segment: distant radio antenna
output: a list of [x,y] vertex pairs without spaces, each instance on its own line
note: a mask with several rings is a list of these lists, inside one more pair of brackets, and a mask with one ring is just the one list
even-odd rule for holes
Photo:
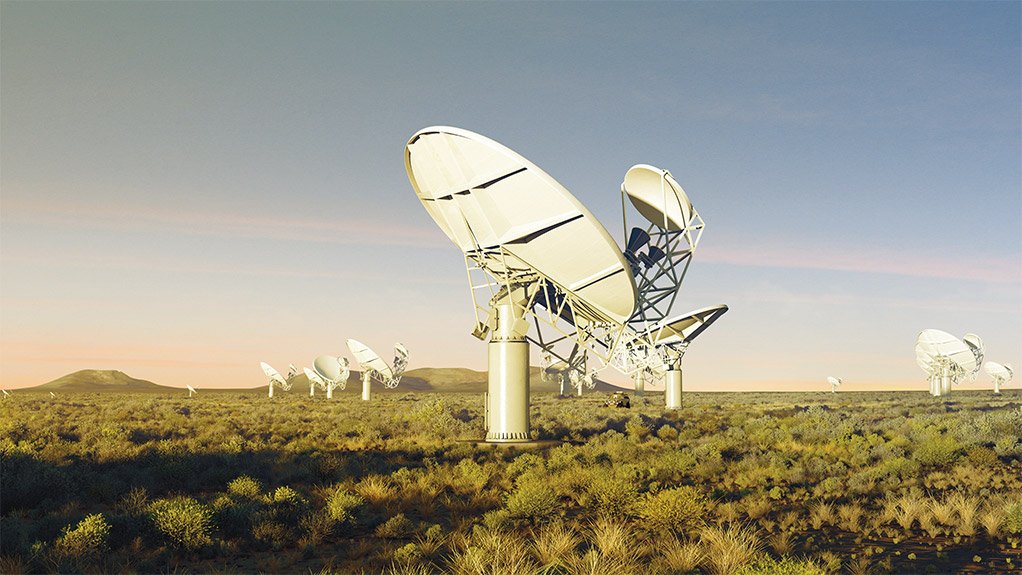
[[363,385],[361,398],[365,401],[369,401],[371,396],[370,385],[371,381],[375,380],[383,384],[388,389],[396,388],[407,366],[408,350],[400,343],[395,344],[395,356],[392,369],[383,359],[366,345],[356,340],[348,339],[346,343],[350,351],[355,357],[361,368],[361,377]]
[[975,342],[979,337],[973,336],[973,344],[968,344],[948,333],[934,329],[925,329],[918,336],[915,348],[917,364],[927,373],[930,387],[930,394],[936,397],[947,396],[950,392],[953,384],[974,373],[977,368],[976,361]]
[[969,347],[975,358],[975,366],[971,373],[967,374],[969,376],[975,381],[983,363],[985,348],[983,341],[978,335],[972,333],[968,333],[961,338],[965,344]]
[[4,397],[10,397],[11,394],[6,390],[0,390],[1,391],[2,391]]
[[292,382],[298,370],[291,363],[289,374],[286,379],[275,369],[265,362],[261,362],[260,365],[264,373],[269,380],[269,386],[268,397],[273,399],[274,393],[274,384],[278,385],[286,391],[292,390]]
[[349,359],[325,355],[321,355],[316,358],[314,362],[314,368],[315,372],[323,382],[323,387],[326,391],[327,399],[332,399],[333,391],[335,388],[345,389],[347,380],[350,374],[349,363]]
[[[315,372],[308,368],[303,368],[303,371],[309,381],[310,389],[314,389],[318,385],[321,389],[325,389],[326,385],[325,381]],[[310,394],[311,397],[311,391]]]
[[832,389],[832,393],[836,393],[836,389],[843,381],[839,378],[831,377],[827,377],[827,381],[830,385]]
[[189,393],[189,397],[190,399],[193,395],[197,394],[197,390],[192,386],[190,385],[186,385],[187,389]]
[[1013,379],[1013,370],[1010,364],[1001,364],[993,362],[986,362],[983,367],[984,371],[993,379],[994,385],[994,394],[1001,394],[1000,387]]
[[55,393],[51,391],[50,394],[51,398],[56,398],[56,394]]

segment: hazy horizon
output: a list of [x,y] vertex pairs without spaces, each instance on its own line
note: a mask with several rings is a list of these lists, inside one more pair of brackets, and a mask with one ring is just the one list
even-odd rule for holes
[[[167,386],[254,387],[265,383],[258,363],[309,365],[320,354],[349,355],[343,340],[358,338],[390,361],[395,341],[410,348],[409,366],[486,368],[486,346],[470,335],[473,319],[461,253],[431,221],[409,185],[402,160],[404,142],[419,128],[441,124],[470,129],[511,147],[560,181],[621,241],[620,182],[630,165],[647,162],[672,171],[707,224],[675,311],[726,302],[732,309],[693,343],[683,361],[685,390],[828,390],[827,375],[844,378],[843,392],[865,386],[924,390],[928,386],[912,352],[917,332],[929,328],[983,337],[988,360],[1022,366],[1022,9],[1018,2],[922,3],[134,3],[2,2],[0,25],[0,388],[35,386],[81,369],[113,369]],[[988,375],[961,389],[990,389]]]

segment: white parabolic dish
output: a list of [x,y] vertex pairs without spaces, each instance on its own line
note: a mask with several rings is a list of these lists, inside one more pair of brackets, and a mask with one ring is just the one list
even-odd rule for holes
[[692,204],[684,190],[667,170],[644,164],[638,164],[629,169],[622,184],[622,189],[640,214],[654,224],[669,231],[680,231],[686,229],[692,218]]
[[279,372],[278,372],[272,367],[265,362],[261,362],[260,365],[265,375],[272,380],[282,385],[286,385],[286,382]]
[[837,378],[828,375],[827,379],[828,383],[833,386],[838,385],[840,384],[840,380]]
[[348,339],[346,342],[347,346],[357,361],[364,370],[367,369],[378,372],[381,376],[388,380],[393,378],[393,373],[389,365],[367,346],[356,340]]
[[331,382],[337,382],[341,376],[340,362],[338,358],[330,355],[320,355],[314,361],[313,366],[317,374],[324,379]]
[[994,378],[1000,378],[1005,380],[1009,380],[1012,378],[1013,374],[1012,370],[1008,367],[995,362],[986,362],[983,367],[985,372],[990,376]]
[[321,386],[325,386],[325,383],[318,373],[306,367],[302,369],[309,380],[311,384],[313,384]]
[[973,372],[976,368],[976,358],[969,346],[965,343],[949,333],[934,329],[925,329],[918,335],[916,347],[917,363],[925,370],[929,371],[936,357],[945,357],[949,359],[961,369],[967,373]]
[[544,276],[564,290],[584,300],[598,315],[587,319],[623,324],[633,314],[637,297],[635,281],[627,262],[609,233],[587,209],[558,182],[519,154],[492,140],[469,131],[450,127],[430,127],[419,131],[408,142],[405,152],[406,169],[412,186],[427,211],[449,238],[466,253],[501,247],[528,267]]
[[686,313],[660,322],[650,330],[654,343],[658,345],[674,344],[691,341],[728,310],[728,305],[719,304]]

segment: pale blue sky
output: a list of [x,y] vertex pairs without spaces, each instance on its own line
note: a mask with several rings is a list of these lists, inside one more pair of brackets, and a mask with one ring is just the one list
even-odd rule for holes
[[170,385],[258,385],[258,362],[308,364],[320,353],[340,353],[348,336],[384,350],[400,339],[411,349],[411,366],[485,367],[485,346],[468,335],[472,322],[460,253],[429,219],[407,182],[401,155],[406,138],[422,127],[441,123],[476,131],[512,147],[563,183],[617,236],[621,234],[619,184],[629,166],[644,162],[670,169],[708,224],[678,307],[728,303],[732,310],[694,343],[685,359],[687,389],[776,388],[839,376],[853,384],[926,385],[911,353],[916,333],[925,327],[983,336],[991,360],[1022,364],[1022,78],[1022,5],[1017,2],[920,3],[25,3],[0,4],[0,386],[38,384],[80,368],[113,368]]

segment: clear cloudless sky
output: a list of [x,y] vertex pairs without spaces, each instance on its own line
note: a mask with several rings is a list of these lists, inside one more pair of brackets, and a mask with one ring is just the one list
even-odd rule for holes
[[[258,363],[309,365],[319,353],[346,354],[345,338],[360,339],[389,359],[395,340],[410,348],[410,367],[486,367],[485,345],[468,335],[473,321],[461,255],[417,202],[404,170],[403,145],[416,130],[441,123],[476,131],[511,147],[562,182],[620,239],[620,182],[631,165],[644,162],[669,169],[686,189],[707,225],[676,311],[727,302],[732,310],[694,342],[685,358],[686,390],[827,389],[826,376],[844,377],[845,389],[926,387],[912,347],[924,327],[984,337],[988,359],[1022,366],[1022,55],[1020,2],[550,3],[4,2],[0,8],[0,387],[14,388],[40,384],[80,368],[113,369],[171,386],[253,387],[264,383]],[[971,388],[991,385],[984,374]]]

